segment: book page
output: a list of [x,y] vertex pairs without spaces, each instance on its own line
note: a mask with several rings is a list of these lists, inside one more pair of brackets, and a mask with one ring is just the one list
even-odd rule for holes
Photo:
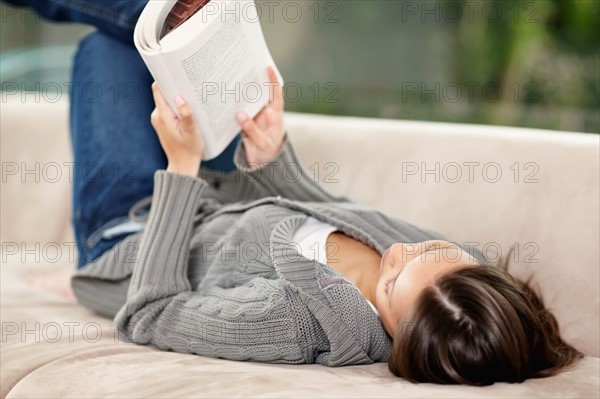
[[235,18],[231,16],[226,19],[225,23],[219,25],[218,29],[212,37],[199,49],[181,60],[181,66],[189,83],[194,89],[194,94],[197,101],[203,104],[205,112],[210,116],[210,124],[215,140],[219,140],[219,133],[231,130],[232,121],[226,119],[241,109],[246,109],[247,102],[260,100],[261,87],[252,87],[252,83],[261,81],[255,72],[254,61],[248,41],[240,24],[235,22]]

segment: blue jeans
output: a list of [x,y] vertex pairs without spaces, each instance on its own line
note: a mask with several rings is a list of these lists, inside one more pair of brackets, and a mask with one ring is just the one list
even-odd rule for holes
[[[150,115],[154,107],[151,89],[152,78],[132,42],[134,25],[146,1],[116,0],[10,0],[11,4],[31,6],[44,17],[58,21],[73,21],[91,24],[99,29],[80,41],[74,61],[70,91],[70,124],[73,158],[72,222],[78,251],[78,268],[95,259],[129,235],[143,230],[145,225],[129,220],[128,213],[133,204],[141,199],[153,195],[154,171],[167,168],[167,159],[156,134],[150,123]],[[226,172],[234,170],[233,153],[241,135],[236,138],[217,158],[202,162],[203,168]]]

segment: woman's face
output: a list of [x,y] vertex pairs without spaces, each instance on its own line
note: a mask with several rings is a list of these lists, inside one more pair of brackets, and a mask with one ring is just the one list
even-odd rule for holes
[[478,264],[477,260],[468,253],[456,245],[447,241],[433,240],[417,243],[397,243],[391,246],[384,254],[381,261],[379,280],[376,287],[376,306],[380,314],[381,320],[386,330],[393,337],[398,324],[410,309],[422,290],[432,282],[439,275],[456,270],[462,266]]

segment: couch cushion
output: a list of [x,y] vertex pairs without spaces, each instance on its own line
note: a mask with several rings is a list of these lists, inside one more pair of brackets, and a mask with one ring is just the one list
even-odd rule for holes
[[42,246],[49,242],[72,241],[69,221],[71,210],[71,189],[73,170],[70,138],[68,128],[68,101],[61,101],[54,103],[30,101],[26,102],[10,97],[7,101],[3,101],[0,122],[0,148],[2,163],[2,178],[0,182],[0,212],[2,219],[0,234],[4,243],[14,243],[23,248],[35,248],[36,244]]

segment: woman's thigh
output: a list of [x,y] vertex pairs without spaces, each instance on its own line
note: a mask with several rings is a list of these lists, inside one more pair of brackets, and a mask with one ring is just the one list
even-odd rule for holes
[[[135,48],[100,32],[94,32],[82,40],[75,56],[71,88],[70,124],[74,163],[73,206],[72,220],[79,253],[79,267],[96,258],[129,234],[140,230],[144,227],[130,223],[127,216],[132,205],[142,198],[152,195],[154,171],[167,167],[167,160],[159,141],[150,123],[150,115],[154,107],[151,91],[152,78]],[[103,232],[118,225],[122,226],[121,231],[109,238],[103,237]]]
[[47,19],[62,22],[76,22],[91,25],[103,32],[128,43],[133,43],[133,32],[137,21],[148,0],[65,0],[4,0],[16,6],[33,8],[38,14]]

